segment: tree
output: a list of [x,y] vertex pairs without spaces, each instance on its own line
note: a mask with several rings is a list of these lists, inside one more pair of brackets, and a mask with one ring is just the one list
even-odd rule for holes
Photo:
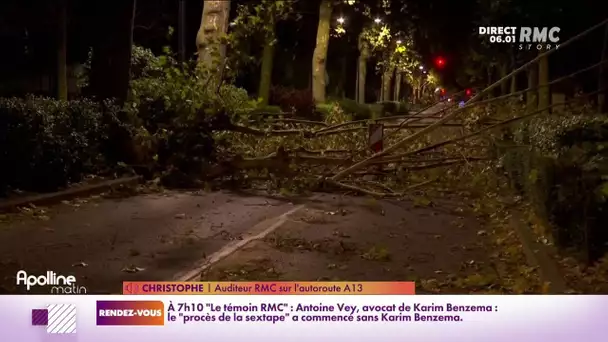
[[365,102],[365,91],[367,72],[367,63],[370,56],[370,49],[369,44],[365,38],[363,31],[359,36],[358,43],[359,55],[358,59],[357,78],[357,101],[362,104],[366,103]]
[[312,70],[312,87],[313,99],[318,103],[322,103],[326,101],[326,63],[330,32],[330,28],[333,5],[331,0],[322,0],[319,9],[319,21],[317,31],[316,45],[313,53]]
[[223,74],[223,67],[217,68],[220,61],[223,61],[226,56],[226,50],[225,37],[228,29],[228,25],[230,9],[231,4],[230,0],[225,0],[221,1],[205,1],[199,29],[196,39],[196,43],[198,55],[198,69],[219,83]]
[[[231,28],[229,36],[229,40],[234,48],[232,52],[238,54],[242,51],[237,46],[250,38],[257,40],[262,42],[263,48],[261,59],[261,65],[260,80],[258,90],[258,97],[261,106],[268,105],[272,76],[275,48],[277,42],[276,35],[276,26],[279,21],[285,20],[291,17],[293,13],[294,1],[287,1],[262,0],[254,4],[239,5],[237,11],[237,17],[231,24]],[[239,59],[244,56],[235,56],[235,59]]]
[[[129,90],[130,72],[133,37],[133,27],[136,4],[136,0],[113,0],[106,1],[101,4],[96,3],[94,8],[97,20],[96,24],[97,28],[105,27],[106,29],[97,31],[93,47],[90,81],[90,92],[100,100],[109,99],[115,99],[120,103],[124,102],[127,98]],[[109,21],[112,25],[106,25]]]
[[58,36],[57,59],[57,97],[61,100],[68,100],[67,67],[67,0],[60,0],[58,10]]
[[[373,43],[380,55],[380,61],[377,68],[383,72],[382,101],[398,100],[401,90],[401,84],[403,79],[403,75],[406,74],[406,79],[411,86],[421,94],[421,87],[425,74],[419,69],[420,63],[418,54],[414,50],[414,45],[412,37],[402,32],[397,33],[393,39],[389,27],[383,27]],[[393,89],[391,89],[393,79],[395,80]]]

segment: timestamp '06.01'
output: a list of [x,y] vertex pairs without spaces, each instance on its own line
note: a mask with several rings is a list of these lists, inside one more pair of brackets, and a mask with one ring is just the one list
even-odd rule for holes
[[490,42],[493,43],[516,43],[515,36],[512,35],[508,36],[497,36],[493,35],[489,37]]

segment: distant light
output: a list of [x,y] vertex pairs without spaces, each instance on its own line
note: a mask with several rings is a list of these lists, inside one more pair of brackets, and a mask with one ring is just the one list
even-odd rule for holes
[[443,68],[445,66],[446,62],[444,58],[440,56],[435,59],[435,66],[438,68]]
[[380,23],[382,20],[379,18],[375,18],[377,19],[374,19],[375,24],[376,23]]
[[424,66],[419,66],[420,71],[421,70],[424,70]]
[[450,102],[451,102],[451,98],[448,98],[447,101]]
[[230,22],[229,26],[230,25],[231,26],[235,26],[236,24],[236,22]]
[[465,106],[465,101],[460,101],[459,103],[459,107],[462,108]]
[[401,40],[396,40],[398,41],[395,43],[400,44],[403,42]]
[[341,17],[337,19],[338,23],[343,24],[345,21],[346,20],[342,17]]
[[435,92],[439,92],[441,89],[442,88],[438,87],[435,89]]
[[424,74],[427,74],[427,71],[423,71]]

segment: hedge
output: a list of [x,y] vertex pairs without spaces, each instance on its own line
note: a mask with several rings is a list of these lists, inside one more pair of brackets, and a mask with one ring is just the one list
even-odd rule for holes
[[547,222],[552,229],[553,242],[563,251],[573,250],[576,255],[588,262],[592,262],[602,257],[608,250],[608,171],[608,118],[599,116],[579,115],[567,115],[537,119],[517,127],[513,132],[512,138],[502,142],[499,150],[503,159],[503,165],[514,188],[532,204],[537,216]]
[[0,98],[0,183],[0,196],[10,190],[18,189],[26,191],[54,191],[71,183],[81,181],[87,174],[102,174],[110,172],[111,165],[122,159],[122,146],[117,146],[117,141],[110,136],[131,135],[131,128],[121,121],[118,108],[109,103],[102,105],[85,99],[76,101],[59,101],[48,98],[31,96],[26,98]]

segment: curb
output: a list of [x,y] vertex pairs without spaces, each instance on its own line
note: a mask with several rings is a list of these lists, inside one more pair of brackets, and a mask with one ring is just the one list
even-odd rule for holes
[[549,283],[548,288],[550,294],[563,294],[567,292],[567,286],[557,264],[550,255],[549,248],[535,239],[530,227],[522,218],[520,213],[512,211],[511,223],[515,229],[527,258],[530,263],[539,268],[541,280]]
[[9,200],[0,201],[0,212],[5,212],[13,210],[16,208],[26,206],[31,204],[38,205],[50,204],[74,198],[102,192],[116,186],[129,185],[134,185],[139,183],[141,179],[140,175],[139,176],[125,177],[106,181],[95,184],[83,185],[52,193],[35,195]]

